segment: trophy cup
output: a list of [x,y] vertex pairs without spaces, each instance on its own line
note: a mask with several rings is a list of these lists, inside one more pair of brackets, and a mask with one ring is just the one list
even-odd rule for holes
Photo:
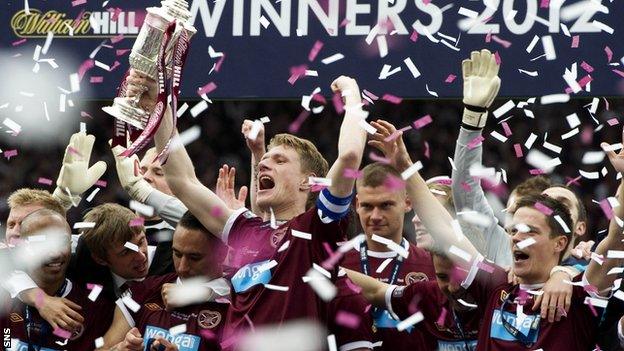
[[[184,0],[163,0],[160,7],[151,7],[146,9],[147,14],[138,36],[132,48],[129,59],[131,69],[157,80],[157,61],[159,57],[160,47],[164,39],[165,32],[170,24],[175,21],[179,24],[166,50],[165,59],[168,73],[171,72],[172,52],[181,30],[188,31],[189,38],[197,32],[189,20],[191,15],[188,9],[188,3]],[[138,105],[142,92],[133,97],[118,97],[114,99],[112,106],[102,107],[103,111],[124,122],[140,130],[144,130],[151,114],[143,109]]]

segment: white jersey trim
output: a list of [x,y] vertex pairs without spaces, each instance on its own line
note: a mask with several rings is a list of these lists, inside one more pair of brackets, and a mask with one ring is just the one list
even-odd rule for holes
[[234,223],[239,216],[247,211],[250,211],[246,208],[244,207],[234,211],[228,218],[225,224],[222,232],[221,239],[223,242],[227,244],[230,233],[231,230]]

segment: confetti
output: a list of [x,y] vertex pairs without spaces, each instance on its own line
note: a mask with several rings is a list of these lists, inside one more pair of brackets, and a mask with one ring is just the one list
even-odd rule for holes
[[516,244],[516,245],[519,249],[523,249],[536,243],[536,240],[533,238],[528,238],[526,239],[521,241]]
[[53,183],[54,182],[50,179],[45,178],[41,177],[39,177],[37,182],[41,184],[48,185],[52,185]]
[[89,300],[90,300],[94,302],[96,301],[99,295],[102,291],[103,290],[103,286],[102,285],[94,284],[88,284],[88,289],[92,290],[88,296]]
[[129,226],[132,227],[136,227],[143,226],[144,224],[144,218],[140,217],[138,217],[131,220],[130,219]]
[[384,100],[389,102],[393,104],[399,104],[402,102],[402,98],[389,94],[384,94],[382,98],[382,100]]
[[498,108],[493,112],[493,115],[496,117],[494,118],[499,118],[508,112],[516,106],[514,102],[511,99],[504,104]]
[[564,140],[565,140],[579,133],[579,128],[576,128],[562,135],[561,134],[561,139]]
[[282,286],[270,284],[266,283],[268,284],[264,284],[264,287],[271,290],[280,291],[285,292],[289,290],[289,287],[287,286]]
[[579,44],[580,36],[578,35],[576,35],[572,37],[571,48],[578,48]]
[[53,330],[53,334],[63,339],[68,339],[71,337],[72,333],[68,331],[57,327]]
[[531,53],[533,49],[539,40],[539,37],[536,35],[535,34],[532,40],[527,47],[526,50],[527,53]]
[[296,237],[307,240],[311,240],[312,238],[312,234],[300,231],[293,229],[291,229],[291,235],[294,237]]
[[567,94],[552,94],[550,95],[545,95],[540,98],[540,103],[543,105],[555,103],[565,103],[569,101],[571,97]]
[[481,134],[470,141],[467,145],[468,149],[472,150],[473,149],[476,147],[480,146],[481,144],[485,139]]
[[344,58],[344,55],[340,53],[336,53],[336,54],[330,56],[320,61],[324,64],[327,65],[335,62],[340,60]]
[[413,77],[414,78],[418,78],[421,74],[419,70],[416,67],[410,57],[407,58],[403,60],[405,64],[408,68]]
[[406,319],[398,323],[396,327],[398,331],[402,331],[407,329],[412,326],[424,320],[424,316],[423,316],[422,312],[419,311]]
[[551,216],[553,212],[553,210],[548,207],[540,202],[536,202],[534,206],[535,208],[536,209],[542,213],[547,216]]
[[209,83],[205,85],[202,87],[198,88],[198,95],[208,94],[209,93],[213,91],[217,88],[217,85],[213,82],[209,82]]
[[73,229],[83,229],[94,228],[96,224],[95,222],[76,222],[73,227]]
[[391,69],[393,68],[389,65],[384,64],[380,73],[378,79],[383,80],[389,77],[390,76],[395,74],[401,71],[401,67],[400,66],[393,69]]
[[121,298],[124,305],[125,305],[131,310],[136,313],[137,312],[139,311],[140,307],[140,305],[133,300],[129,295],[125,295]]
[[514,149],[516,157],[519,158],[523,157],[523,152],[521,146],[521,145],[516,143],[515,145],[514,143]]
[[430,115],[426,115],[418,119],[413,122],[412,123],[415,129],[420,129],[429,124],[432,123],[432,118]]
[[456,75],[450,74],[448,74],[450,75],[446,78],[445,83],[451,83],[456,79]]
[[154,215],[154,209],[153,207],[134,200],[130,200],[129,207],[131,209],[136,211],[141,214],[146,215],[144,216],[150,217]]
[[554,46],[552,38],[552,36],[548,35],[541,37],[542,43],[546,57],[546,60],[555,60],[557,57]]
[[607,254],[607,258],[612,259],[619,259],[624,258],[624,251],[618,250],[608,250]]
[[401,173],[401,176],[403,180],[407,180],[408,179],[423,168],[422,162],[418,161],[417,162],[413,164],[407,169]]
[[463,250],[459,248],[454,245],[452,245],[449,249],[449,253],[450,253],[462,259],[467,262],[471,262],[472,258],[472,256],[470,254]]
[[135,244],[130,242],[126,242],[123,246],[133,251],[138,252],[139,252],[139,248],[138,245]]
[[209,107],[207,101],[203,100],[201,101],[192,107],[190,111],[193,118],[195,118]]
[[343,310],[339,310],[336,314],[335,320],[337,324],[348,328],[353,329],[357,328],[360,324],[361,321],[359,316],[355,314]]

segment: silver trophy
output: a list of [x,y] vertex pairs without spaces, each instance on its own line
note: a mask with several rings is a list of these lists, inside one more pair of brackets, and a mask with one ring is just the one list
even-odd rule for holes
[[[179,25],[176,30],[166,49],[165,60],[168,73],[171,71],[172,55],[173,48],[182,30],[188,31],[189,38],[197,32],[189,20],[191,15],[188,9],[188,3],[184,0],[163,0],[160,7],[151,7],[146,9],[147,14],[138,36],[132,48],[129,60],[132,69],[156,80],[160,47],[164,39],[164,35],[171,22],[177,21]],[[102,108],[103,111],[139,129],[145,129],[150,113],[142,109],[139,105],[140,96],[148,89],[143,86],[143,92],[131,97],[118,97],[114,99],[113,105]]]

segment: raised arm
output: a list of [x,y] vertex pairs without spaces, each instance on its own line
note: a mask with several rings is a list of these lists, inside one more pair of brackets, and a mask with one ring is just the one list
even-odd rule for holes
[[[402,132],[398,132],[394,126],[387,121],[379,120],[371,124],[378,129],[369,144],[380,149],[396,169],[404,175],[407,194],[412,203],[412,207],[436,242],[437,246],[446,252],[450,252],[449,256],[455,264],[467,268],[471,266],[473,261],[478,258],[479,254],[477,250],[463,234],[455,232],[452,226],[453,218],[439,201],[433,195],[422,177],[417,171],[411,176],[404,172],[411,168],[413,163],[402,139]],[[470,256],[463,260],[464,253]]]
[[[201,183],[196,176],[193,164],[184,146],[180,143],[177,131],[175,131],[169,150],[167,160],[163,166],[167,183],[174,194],[198,219],[212,234],[220,236],[227,220],[233,212],[218,197],[215,193]],[[141,106],[152,105],[157,95],[157,83],[151,79],[132,71],[127,81],[133,85],[128,88],[129,96],[138,93],[139,89],[134,87],[143,85],[149,87],[148,92],[142,95]],[[171,108],[167,107],[161,123],[155,135],[155,142],[158,152],[163,151],[171,137],[174,130]],[[146,99],[150,101],[144,103]]]
[[[251,169],[249,190],[250,192],[250,207],[252,212],[261,215],[261,212],[256,203],[257,187],[257,183],[258,165],[263,156],[266,152],[265,133],[264,124],[245,119],[241,127],[241,132],[245,138],[246,144],[251,152]],[[254,124],[256,124],[257,132],[254,129]],[[252,135],[252,130],[254,131],[254,135]]]
[[[599,255],[604,255],[604,262],[601,266],[595,260],[591,260],[584,275],[588,282],[596,287],[600,293],[609,290],[615,280],[620,275],[614,274],[606,274],[613,268],[623,265],[623,259],[607,258],[608,254],[610,250],[619,251],[624,250],[624,244],[622,241],[622,235],[623,229],[618,223],[616,218],[620,219],[624,218],[624,180],[623,178],[617,190],[616,197],[621,204],[613,209],[613,217],[610,222],[608,234],[597,247],[595,253]],[[624,173],[624,149],[617,154],[613,151],[605,151],[616,172]],[[604,149],[609,146],[606,142],[600,145]],[[622,138],[624,142],[624,132]]]
[[[366,145],[366,132],[360,125],[360,121],[366,118],[364,113],[363,113],[359,87],[354,79],[345,76],[341,76],[332,83],[331,87],[333,92],[342,94],[345,107],[345,115],[341,125],[338,143],[338,157],[331,167],[326,177],[330,179],[332,183],[329,188],[331,195],[338,197],[346,197],[352,194],[355,180],[344,176],[345,169],[358,169],[362,159],[364,149]],[[321,177],[324,175],[316,175]]]
[[[490,225],[483,229],[483,238],[474,238],[468,237],[482,254],[499,265],[507,267],[511,265],[511,252],[509,248],[510,237],[500,225],[487,199],[479,181],[470,175],[470,166],[475,165],[482,165],[482,143],[473,144],[476,139],[480,138],[488,116],[487,108],[491,105],[500,88],[500,80],[498,76],[499,67],[491,53],[487,49],[480,52],[473,52],[471,58],[462,62],[462,70],[464,83],[463,102],[465,106],[460,130],[455,149],[454,160],[455,167],[452,171],[452,188],[454,204],[456,212],[470,210],[486,215],[490,220]],[[470,189],[465,189],[466,185]]]

